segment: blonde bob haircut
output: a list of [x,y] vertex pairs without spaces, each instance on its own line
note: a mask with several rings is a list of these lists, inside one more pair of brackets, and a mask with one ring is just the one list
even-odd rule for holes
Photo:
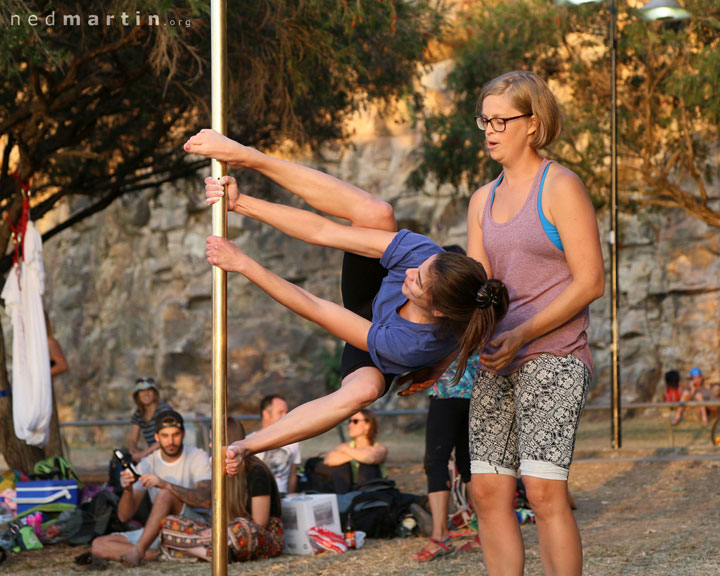
[[562,122],[562,116],[556,99],[544,80],[534,73],[529,71],[513,71],[502,75],[488,82],[483,88],[477,103],[477,113],[482,114],[482,105],[486,97],[493,95],[504,95],[508,97],[512,105],[522,114],[531,114],[535,117],[537,129],[530,143],[532,148],[539,150],[549,146],[560,134]]

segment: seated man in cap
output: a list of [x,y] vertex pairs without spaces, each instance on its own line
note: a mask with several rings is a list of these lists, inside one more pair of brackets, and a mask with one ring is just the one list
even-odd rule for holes
[[95,539],[92,544],[92,554],[99,559],[120,561],[137,567],[143,559],[153,560],[157,555],[157,540],[164,517],[173,514],[179,514],[198,521],[208,521],[210,516],[211,496],[211,472],[208,453],[197,448],[183,445],[184,423],[182,416],[173,410],[165,410],[155,417],[156,439],[160,448],[141,460],[137,467],[141,477],[136,481],[131,470],[124,470],[121,475],[123,492],[118,505],[118,517],[123,523],[131,519],[148,490],[153,504],[150,515],[144,528],[129,532],[109,534]]
[[[709,402],[712,398],[712,394],[709,388],[705,386],[702,373],[699,368],[693,367],[690,371],[690,383],[688,387],[683,390],[680,399],[683,402],[695,401],[702,402]],[[702,426],[708,426],[708,412],[714,412],[718,408],[709,408],[705,406],[699,406],[698,409],[701,418]],[[685,407],[680,405],[672,421],[672,425],[677,425],[682,419]]]

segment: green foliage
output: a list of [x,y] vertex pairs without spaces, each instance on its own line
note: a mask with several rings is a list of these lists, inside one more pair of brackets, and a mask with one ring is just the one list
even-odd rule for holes
[[341,342],[336,342],[331,350],[322,350],[320,357],[320,362],[322,366],[322,372],[325,384],[326,393],[331,393],[341,388],[342,380],[342,365],[341,367],[342,355],[344,346]]
[[547,0],[520,0],[514,3],[502,0],[492,0],[475,4],[472,12],[457,31],[455,46],[455,67],[446,80],[448,90],[455,95],[453,108],[449,113],[427,118],[425,122],[425,137],[422,148],[424,162],[412,176],[413,184],[418,185],[430,175],[440,182],[449,182],[455,185],[467,183],[474,189],[479,183],[496,174],[498,167],[491,162],[484,150],[484,139],[477,127],[473,116],[479,112],[476,100],[483,85],[496,76],[514,69],[530,69],[545,77],[556,68],[561,59],[559,52],[567,22],[563,22],[554,11],[547,9]]
[[[9,174],[15,167],[24,179],[32,178],[32,216],[38,220],[62,198],[90,198],[73,204],[74,214],[46,237],[109,205],[116,197],[187,175],[208,162],[190,163],[180,147],[188,135],[210,124],[210,55],[209,2],[196,0],[92,0],[87,2],[10,0],[0,4],[0,194],[0,210],[17,209],[18,195]],[[429,41],[440,33],[444,15],[434,0],[375,0],[366,2],[338,0],[269,0],[228,3],[229,134],[245,143],[266,148],[285,142],[314,146],[347,137],[344,119],[371,101],[390,104],[413,88]],[[77,22],[66,23],[65,17],[77,17]],[[158,25],[151,24],[150,16],[157,16]],[[11,163],[11,151],[20,159]]]
[[[561,136],[547,153],[575,170],[585,182],[597,205],[605,203],[609,188],[610,122],[610,64],[608,34],[609,13],[605,5],[560,8],[546,0],[493,1],[474,5],[471,15],[456,32],[456,67],[448,79],[448,87],[455,95],[454,110],[424,120],[423,162],[413,176],[416,185],[430,176],[438,182],[467,183],[472,191],[498,171],[484,149],[484,138],[473,124],[477,98],[483,85],[495,76],[514,69],[532,69],[547,80],[560,99],[566,118]],[[720,215],[709,207],[707,188],[717,177],[708,158],[717,144],[720,110],[720,0],[687,0],[684,4],[694,18],[678,23],[642,21],[621,1],[618,15],[619,41],[617,50],[618,136],[620,186],[641,191],[639,204],[681,207],[712,225],[720,226]],[[692,184],[679,187],[690,176]]]
[[[270,7],[269,1],[238,5],[238,14],[233,26],[243,27],[232,48],[233,125],[243,140],[269,145],[276,141],[279,132],[292,135],[294,141],[311,145],[347,136],[342,121],[370,100],[392,101],[402,95],[417,75],[418,64],[430,38],[440,35],[442,20],[428,2],[383,1],[379,2],[319,1],[291,2],[278,0]],[[245,136],[247,131],[260,137],[252,140]]]

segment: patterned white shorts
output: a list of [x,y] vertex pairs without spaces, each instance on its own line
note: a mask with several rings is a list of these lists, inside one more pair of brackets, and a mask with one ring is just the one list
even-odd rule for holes
[[578,424],[583,410],[590,379],[589,369],[575,356],[562,357],[543,355],[525,363],[517,372],[504,376],[485,371],[478,371],[473,388],[470,410],[470,453],[472,473],[488,473],[531,476],[556,480],[567,480],[570,464],[572,460]]

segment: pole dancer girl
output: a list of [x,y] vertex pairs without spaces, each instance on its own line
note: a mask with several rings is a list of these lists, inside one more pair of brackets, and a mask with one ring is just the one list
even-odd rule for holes
[[274,424],[229,447],[226,463],[228,475],[237,474],[243,455],[256,453],[312,437],[328,430],[386,393],[395,376],[436,364],[460,350],[458,374],[462,374],[469,356],[484,343],[509,306],[504,284],[488,278],[481,264],[463,255],[447,252],[424,236],[404,230],[398,231],[392,207],[361,189],[318,171],[273,157],[233,141],[212,130],[204,129],[187,141],[184,150],[228,163],[231,169],[253,169],[276,182],[321,212],[349,220],[351,225],[340,224],[315,213],[254,198],[240,193],[234,178],[205,179],[207,203],[215,203],[228,185],[227,209],[257,220],[305,242],[344,250],[342,290],[344,307],[320,298],[268,271],[228,240],[214,236],[207,237],[207,261],[227,271],[241,273],[277,301],[346,342],[342,359],[342,385],[340,390],[297,407]]

